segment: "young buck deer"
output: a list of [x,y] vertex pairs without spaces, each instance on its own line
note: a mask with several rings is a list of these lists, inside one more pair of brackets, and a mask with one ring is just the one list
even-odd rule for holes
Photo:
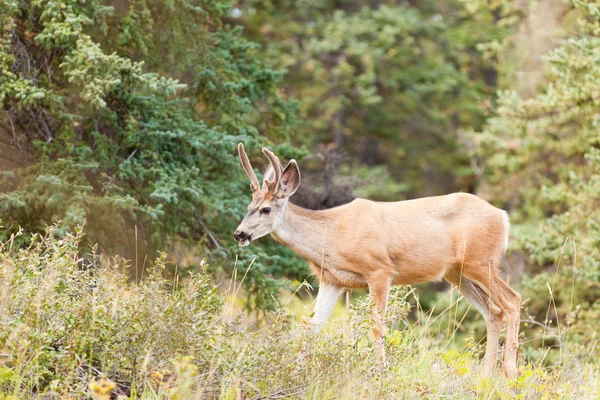
[[377,362],[380,367],[384,360],[383,336],[385,331],[384,318],[391,285],[404,285],[445,279],[458,289],[484,317],[487,327],[487,344],[484,362],[484,375],[490,376],[496,362],[503,316],[507,321],[504,362],[504,371],[507,377],[517,376],[517,353],[521,296],[499,277],[498,268],[508,243],[509,223],[507,213],[471,194],[461,193],[396,202],[376,202],[358,198],[349,204],[322,211],[311,211],[292,204],[288,200],[300,186],[300,173],[296,160],[291,160],[284,169],[278,158],[266,148],[261,149],[270,161],[261,188],[241,142],[238,148],[241,163],[250,180],[252,198],[247,214],[233,235],[241,246],[248,246],[250,242],[268,234],[307,260],[320,283],[312,322],[316,330],[325,322],[344,288],[368,288],[374,304],[372,316]]

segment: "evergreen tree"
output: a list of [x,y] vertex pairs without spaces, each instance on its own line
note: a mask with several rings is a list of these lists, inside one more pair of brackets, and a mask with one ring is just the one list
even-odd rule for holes
[[[264,41],[267,50],[265,60],[275,66],[289,70],[286,80],[285,92],[301,101],[300,112],[301,122],[295,132],[306,132],[291,139],[315,148],[317,143],[331,143],[349,153],[352,170],[344,173],[354,175],[358,165],[371,166],[384,165],[391,171],[395,181],[403,184],[362,190],[374,198],[397,201],[406,196],[420,196],[446,193],[458,190],[474,190],[473,174],[469,159],[460,150],[459,133],[466,128],[479,127],[486,111],[484,101],[496,88],[497,74],[486,50],[491,43],[501,42],[511,32],[507,28],[516,15],[515,9],[502,2],[491,6],[479,1],[422,2],[366,1],[320,2],[266,1],[248,1],[243,8],[242,18],[255,39]],[[376,168],[377,174],[366,174],[369,180],[378,182],[382,171]]]
[[[252,258],[261,253],[247,281],[253,292],[269,302],[277,283],[268,265],[273,262],[259,247],[254,254],[233,248],[230,237],[246,206],[247,182],[236,158],[235,145],[242,140],[251,148],[286,138],[294,121],[295,105],[280,96],[277,89],[284,72],[267,67],[258,57],[260,46],[242,37],[242,29],[227,24],[231,1],[123,1],[110,6],[99,0],[1,0],[0,9],[1,40],[0,45],[0,147],[2,174],[0,189],[0,218],[4,226],[2,238],[21,227],[31,234],[43,230],[45,225],[60,219],[63,231],[86,221],[87,243],[98,243],[108,251],[126,255],[142,266],[144,253],[154,260],[154,250],[173,240],[185,240],[212,251],[230,271],[238,251],[241,257],[238,265],[247,267]],[[288,146],[277,150],[285,156],[296,156]]]
[[599,108],[600,100],[597,89],[600,78],[600,66],[597,61],[600,54],[600,19],[597,11],[600,4],[596,1],[572,1],[577,12],[578,31],[545,57],[549,67],[546,84],[534,98],[524,99],[511,90],[499,93],[497,114],[488,119],[485,129],[474,137],[491,194],[511,210],[514,225],[513,236],[518,243],[513,247],[524,249],[531,259],[530,277],[524,281],[526,290],[532,299],[528,311],[543,321],[548,313],[548,282],[552,282],[553,298],[559,313],[550,319],[570,317],[571,324],[576,305],[581,304],[584,311],[584,321],[580,327],[582,334],[590,334],[589,324],[597,326],[600,273],[600,209],[597,202],[600,195]]

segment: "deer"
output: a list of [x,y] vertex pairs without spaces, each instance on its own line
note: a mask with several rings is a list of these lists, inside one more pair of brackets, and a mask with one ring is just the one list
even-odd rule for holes
[[483,365],[483,376],[489,377],[496,368],[501,328],[506,318],[506,334],[504,350],[503,370],[507,379],[518,376],[517,359],[521,297],[500,276],[500,265],[508,245],[510,224],[507,212],[472,194],[458,193],[394,202],[379,202],[358,198],[349,203],[326,210],[308,210],[288,201],[300,186],[301,176],[297,162],[292,158],[284,168],[277,156],[266,147],[261,150],[270,161],[260,185],[243,145],[239,142],[238,151],[241,164],[249,179],[252,196],[246,215],[234,233],[234,239],[242,246],[248,246],[251,242],[269,234],[276,240],[307,261],[319,284],[311,325],[316,333],[326,321],[342,292],[354,288],[367,288],[373,305],[371,317],[377,366],[381,367],[385,361],[384,343],[386,306],[392,285],[406,285],[445,280],[455,287],[484,318],[487,330],[487,341]]

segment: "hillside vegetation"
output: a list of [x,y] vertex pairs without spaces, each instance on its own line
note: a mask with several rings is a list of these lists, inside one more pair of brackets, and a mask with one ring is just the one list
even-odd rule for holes
[[[29,248],[14,251],[16,235],[0,245],[0,275],[3,281],[0,320],[0,397],[10,399],[33,398],[120,398],[169,399],[214,398],[226,399],[253,398],[473,398],[539,399],[546,398],[596,398],[600,393],[597,363],[588,363],[588,349],[581,351],[570,342],[570,330],[564,329],[559,338],[564,346],[561,364],[549,369],[542,368],[541,361],[521,364],[519,378],[511,382],[497,377],[482,379],[479,357],[484,347],[471,330],[456,336],[464,310],[456,308],[457,296],[449,295],[439,301],[441,313],[418,312],[416,321],[408,321],[413,290],[398,288],[392,292],[388,316],[388,362],[383,372],[375,368],[372,340],[368,340],[370,305],[366,298],[359,298],[346,314],[330,324],[325,333],[315,337],[299,315],[285,304],[265,317],[264,323],[258,328],[232,307],[239,287],[233,281],[226,299],[203,270],[167,280],[162,277],[163,259],[159,259],[145,277],[135,284],[120,272],[125,266],[116,260],[110,263],[92,262],[83,265],[78,253],[82,232],[56,239],[57,227],[52,227],[43,235],[32,237]],[[526,353],[530,346],[526,341],[523,346]]]
[[[35,398],[87,397],[346,398],[416,397],[545,398],[598,398],[600,313],[600,11],[599,0],[521,2],[470,0],[433,1],[355,0],[340,1],[242,0],[0,0],[0,308],[0,397]],[[377,201],[395,201],[460,191],[474,193],[509,213],[513,227],[502,274],[523,297],[518,380],[481,379],[479,362],[486,339],[483,320],[445,284],[396,289],[390,315],[389,364],[382,372],[374,369],[364,293],[355,290],[321,336],[311,336],[306,326],[318,284],[302,259],[267,237],[240,248],[232,236],[250,201],[249,183],[237,159],[236,146],[242,141],[257,170],[267,165],[260,148],[268,145],[282,160],[297,159],[302,171],[302,185],[290,201],[307,208],[324,210],[364,196]]]

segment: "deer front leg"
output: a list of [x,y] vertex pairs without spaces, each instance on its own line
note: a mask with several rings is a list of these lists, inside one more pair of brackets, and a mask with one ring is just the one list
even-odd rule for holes
[[322,282],[320,285],[316,300],[314,312],[312,319],[313,331],[318,332],[323,324],[325,323],[334,307],[338,298],[344,289],[340,288],[328,283]]
[[385,331],[385,316],[390,288],[390,282],[387,278],[369,283],[369,287],[370,297],[374,305],[372,312],[372,319],[374,339],[375,340],[376,358],[377,366],[381,369],[385,361],[384,339]]

